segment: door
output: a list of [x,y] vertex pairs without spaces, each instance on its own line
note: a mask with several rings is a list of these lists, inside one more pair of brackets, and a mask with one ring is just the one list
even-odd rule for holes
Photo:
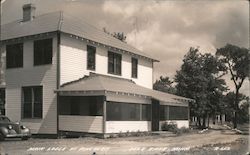
[[159,131],[159,122],[160,110],[159,112],[160,106],[159,101],[157,100],[152,99],[152,119],[151,123],[152,131]]

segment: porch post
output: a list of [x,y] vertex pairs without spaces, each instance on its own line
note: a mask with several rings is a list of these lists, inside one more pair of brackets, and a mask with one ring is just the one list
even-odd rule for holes
[[107,133],[106,132],[106,96],[103,96],[103,134]]

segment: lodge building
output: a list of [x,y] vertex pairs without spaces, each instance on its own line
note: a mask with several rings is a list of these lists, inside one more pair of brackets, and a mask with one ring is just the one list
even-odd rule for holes
[[156,131],[161,130],[161,126],[163,122],[170,121],[177,123],[178,127],[189,127],[189,103],[194,101],[192,99],[152,90],[153,80],[153,65],[157,60],[137,49],[113,37],[83,21],[62,12],[56,12],[35,16],[35,6],[32,4],[27,4],[23,6],[23,18],[1,26],[1,58],[4,62],[1,66],[1,73],[4,78],[1,87],[0,101],[5,104],[0,105],[1,111],[13,121],[19,121],[30,128],[33,134],[57,135],[60,133],[70,132],[83,133],[95,133],[102,134],[139,131]]

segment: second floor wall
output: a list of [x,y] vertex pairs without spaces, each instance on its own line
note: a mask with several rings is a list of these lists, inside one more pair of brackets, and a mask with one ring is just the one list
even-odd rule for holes
[[[96,44],[97,43],[93,44],[89,41],[88,43],[86,40],[77,39],[67,34],[61,34],[60,57],[60,83],[61,85],[68,82],[78,79],[86,75],[89,75],[90,72],[106,75],[124,78],[131,79],[136,82],[136,84],[152,89],[153,75],[153,63],[152,61],[138,56],[125,53],[115,50]],[[113,53],[117,54],[121,56],[121,69],[120,74],[110,73],[109,68],[109,58],[108,53]],[[88,69],[87,64],[87,46],[91,46],[95,48],[95,69]],[[137,77],[132,77],[132,58],[137,59]]]
[[[86,75],[89,75],[90,72],[129,79],[131,79],[137,83],[137,84],[148,88],[152,88],[153,63],[150,59],[146,59],[138,56],[105,47],[82,40],[71,37],[67,34],[62,33],[61,36],[59,60],[60,62],[60,75],[59,79],[60,85],[81,78]],[[3,63],[0,67],[1,69],[2,83],[6,83],[7,87],[13,85],[34,84],[41,83],[48,79],[49,72],[57,73],[57,38],[55,34],[52,34],[52,36],[42,37],[43,38],[38,37],[34,39],[21,40],[18,42],[8,42],[7,45],[1,45],[1,59]],[[52,44],[50,48],[52,49],[51,54],[51,61],[47,63],[45,59],[45,64],[40,65],[39,63],[44,63],[43,60],[37,64],[36,59],[41,57],[42,55],[33,56],[36,51],[35,48],[36,41],[42,40],[46,40],[51,39]],[[7,58],[6,53],[6,49],[8,45],[14,45],[17,44],[22,44],[22,55],[16,56],[22,60],[22,62],[17,61],[16,63],[7,64],[6,60]],[[122,67],[118,70],[119,74],[109,72],[109,53],[119,56],[121,60],[119,65]],[[87,66],[87,46],[94,47],[95,49],[95,56],[94,69],[89,69]],[[132,76],[132,59],[136,61],[135,65],[136,76]],[[112,63],[117,65],[117,59]],[[44,55],[42,56],[46,58],[46,54]],[[56,74],[54,74],[54,78],[56,78]],[[44,46],[42,44],[42,49]]]
[[[56,71],[57,57],[57,38],[55,34],[50,34],[47,36],[45,36],[28,39],[21,39],[17,42],[8,42],[1,46],[1,51],[5,57],[2,59],[5,64],[2,69],[4,73],[4,77],[6,85],[6,88],[18,87],[22,86],[35,85],[52,82],[53,80],[53,86],[56,85]],[[45,40],[49,40],[50,44],[50,55],[44,56],[47,54],[40,54],[44,52],[38,52],[41,53],[37,55],[35,54],[41,46],[43,47],[43,44],[39,45],[40,47],[35,47],[35,44]],[[15,49],[15,45],[19,45],[20,49],[19,50]],[[45,56],[49,60],[46,63]],[[16,54],[20,52],[22,54]],[[52,89],[56,89],[56,86],[55,87]]]

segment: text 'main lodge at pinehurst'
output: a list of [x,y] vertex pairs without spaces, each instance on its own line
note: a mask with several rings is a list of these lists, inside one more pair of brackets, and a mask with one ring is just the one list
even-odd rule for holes
[[23,18],[21,19],[1,26],[1,49],[2,59],[4,63],[1,67],[4,78],[4,83],[1,87],[1,97],[6,99],[5,106],[2,105],[2,112],[13,121],[19,121],[31,129],[32,134],[56,135],[66,133],[96,133],[102,135],[113,133],[140,131],[159,131],[163,122],[170,121],[176,122],[178,127],[189,127],[189,103],[194,100],[153,90],[152,91],[153,79],[153,64],[156,60],[131,46],[82,21],[61,12],[56,12],[35,16],[35,6],[32,4],[27,4],[23,6]]

